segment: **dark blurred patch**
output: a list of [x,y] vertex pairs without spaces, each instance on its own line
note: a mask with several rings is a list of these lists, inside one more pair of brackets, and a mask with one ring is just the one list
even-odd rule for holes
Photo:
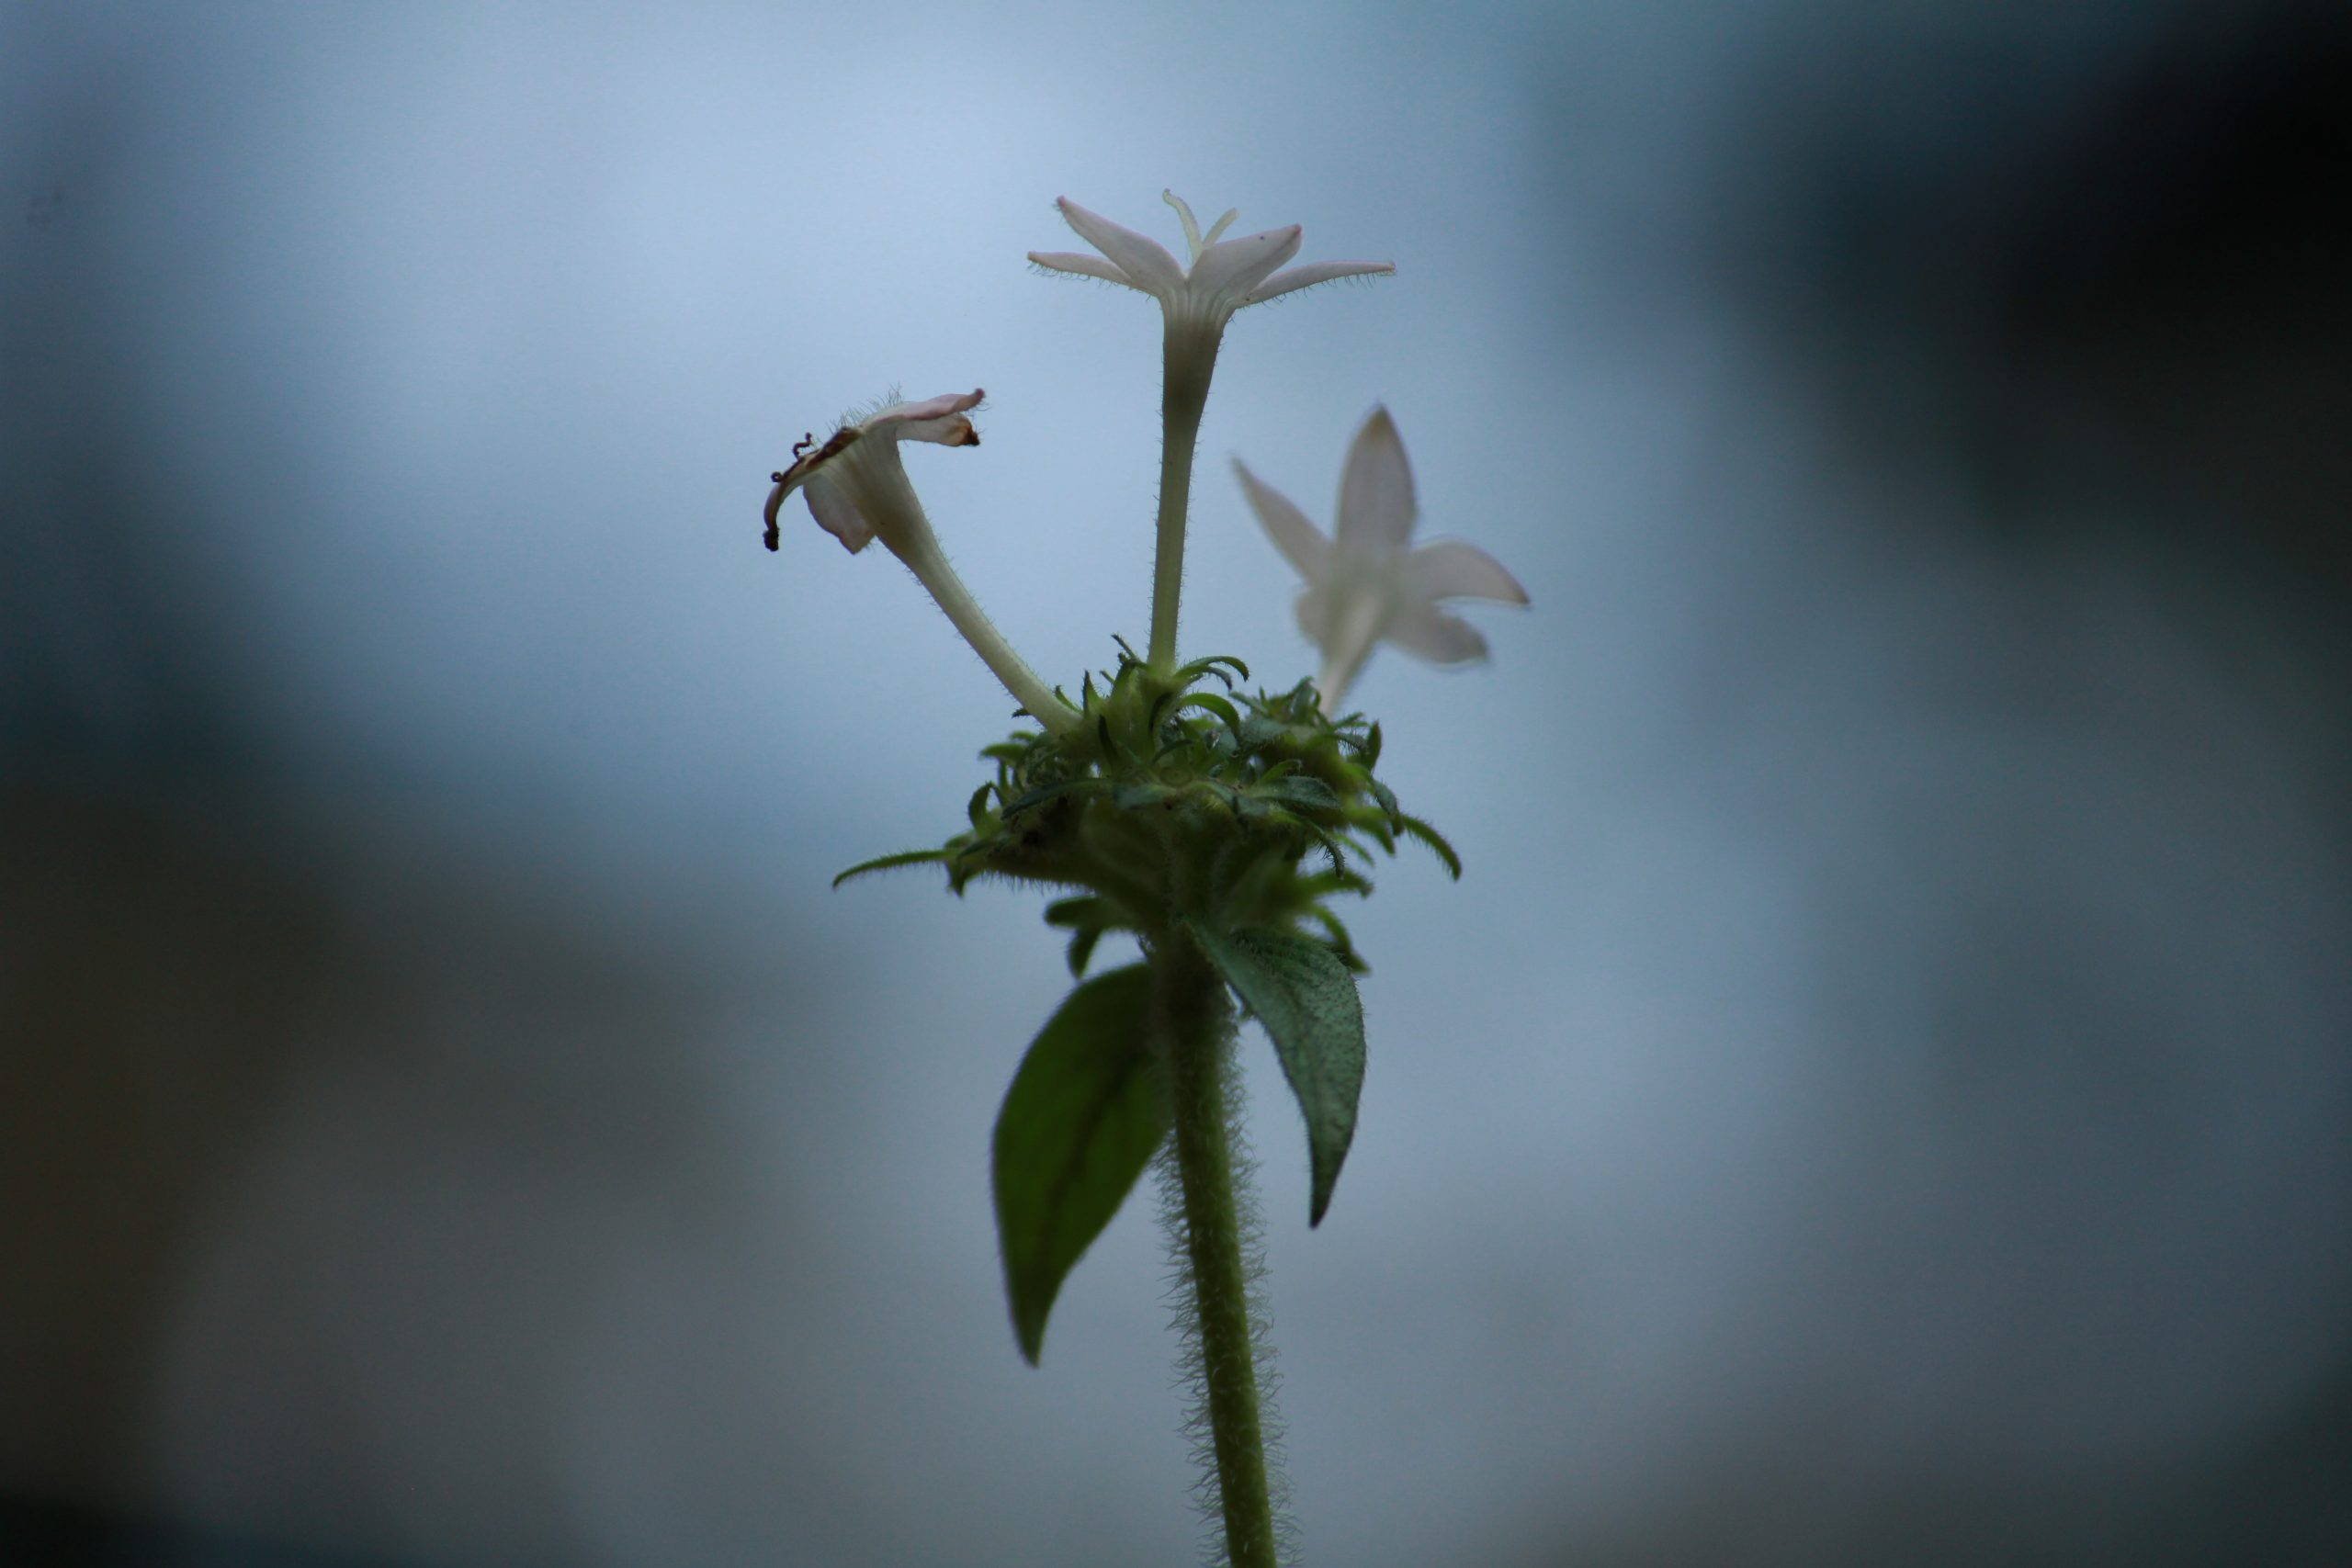
[[[0,1464],[9,1481],[107,1485],[144,1446],[144,1418],[175,1279],[209,1202],[299,1061],[303,1016],[316,1005],[335,939],[324,898],[219,828],[178,814],[208,804],[192,778],[158,775],[152,794],[120,777],[68,779],[51,752],[38,784],[22,779],[0,794],[0,1015],[8,1021],[11,1091],[0,1110],[0,1252],[11,1264],[0,1288],[0,1340],[28,1349],[0,1367]],[[177,784],[178,803],[154,799]]]
[[[82,190],[106,191],[115,96],[62,105],[36,220],[15,235],[0,345],[0,1562],[356,1568],[374,1560],[167,1523],[157,1512],[189,1491],[170,1442],[198,1443],[209,1484],[243,1487],[231,1505],[317,1541],[382,1544],[415,1505],[369,1447],[367,1380],[422,1389],[494,1458],[483,1491],[514,1499],[518,1519],[560,1517],[563,1312],[591,1283],[594,1216],[675,1182],[697,1158],[698,1106],[674,1045],[705,1025],[700,983],[625,909],[583,906],[557,869],[504,852],[478,818],[463,831],[323,743],[300,778],[268,739],[272,651],[251,641],[248,594],[220,548],[232,531],[191,509],[158,470],[148,367],[125,330],[99,226],[75,221]],[[377,1161],[311,1194],[314,1227],[288,1242],[264,1222],[240,1313],[206,1345],[205,1387],[234,1386],[249,1425],[211,1408],[168,1412],[180,1323],[290,1102],[322,1081],[372,1086],[394,1109],[345,1101],[334,1132],[377,1145]],[[482,1217],[463,1234],[424,1237],[384,1264],[350,1203],[397,1213],[404,1181],[505,1175],[526,1194],[481,1192]],[[439,1275],[403,1279],[385,1314],[407,1330],[404,1345],[345,1367],[321,1307],[421,1256]],[[369,779],[371,802],[320,799],[320,767]],[[545,1235],[513,1222],[538,1192]],[[254,1437],[306,1454],[242,1450]]]
[[[2342,974],[2265,966],[2304,885],[2352,887],[2352,7],[2290,6],[1805,8],[1758,25],[1723,96],[1690,111],[1707,125],[1674,196],[1608,189],[1579,85],[1561,95],[1561,234],[1574,236],[1588,265],[1645,303],[1635,330],[1658,330],[1683,309],[1723,321],[1762,355],[1754,383],[1786,390],[1810,511],[1774,542],[1775,585],[1742,585],[1744,615],[1709,618],[1689,734],[1713,785],[1746,799],[1884,803],[1887,759],[1926,715],[1950,741],[1916,788],[1928,809],[1880,840],[1798,809],[1767,819],[1791,856],[1849,851],[1853,884],[1825,863],[1811,890],[1878,923],[1837,932],[1823,980],[1868,995],[1884,922],[1982,886],[1988,918],[1935,955],[1932,1049],[1984,1105],[1973,1149],[2035,1107],[2159,1104],[2189,1122],[2220,1113],[2161,1084],[2166,1059],[2212,1062],[2221,1093],[2251,1092],[2230,1066],[2278,1049],[2256,1017],[2239,1025],[2172,1009],[2189,976],[2343,1027]],[[1594,1562],[2327,1564],[2352,1561],[2352,1384],[2341,1324],[2334,1350],[2286,1406],[2160,1463],[1936,1463],[1932,1415],[1900,1434],[1923,1458],[1892,1460],[1808,1407],[1769,1436],[1736,1437]],[[2230,906],[2179,908],[2188,879],[2072,853],[2063,829],[2098,816],[2042,796],[2070,749],[2117,778],[2163,777],[2198,821],[2225,820],[2256,760],[2229,754],[2232,734],[2256,736],[2311,819],[2307,863],[2233,858],[2238,844],[2148,838],[2182,863],[2226,865]],[[1829,646],[1900,653],[1917,665],[1847,691],[1803,651],[1813,634],[1929,604],[1950,562],[1973,572],[1967,615]],[[1704,515],[1772,516],[1739,492],[1784,481],[1737,449],[1690,482]],[[2103,586],[2148,612],[2179,661],[2133,670]],[[1856,897],[1871,868],[1941,865],[1919,846],[1946,840],[1979,882],[1918,880]],[[2061,1228],[2042,1280],[2024,1242],[1993,1244],[1989,1261],[2060,1292],[2080,1236]],[[2151,1123],[2124,1182],[2152,1183],[2191,1140]],[[2205,1280],[2130,1310],[2191,1322]],[[2154,899],[2171,946],[2129,936]],[[1781,731],[1743,750],[1723,714]],[[2060,1201],[2070,1172],[2053,1161],[2047,1198]],[[1979,815],[1980,797],[2018,803],[2010,815]]]
[[395,1568],[391,1559],[280,1544],[231,1532],[198,1530],[147,1518],[40,1500],[0,1498],[0,1566],[29,1568]]
[[1967,488],[1969,514],[2005,531],[2154,525],[2194,551],[2259,564],[2340,599],[2351,587],[2352,290],[2352,11],[2332,6],[2025,14],[1951,10],[1935,23],[1896,11],[1803,39],[1805,62],[1770,61],[1735,113],[1758,145],[1740,162],[1756,175],[1721,242],[1719,281],[1835,399],[1865,461],[1951,471]]

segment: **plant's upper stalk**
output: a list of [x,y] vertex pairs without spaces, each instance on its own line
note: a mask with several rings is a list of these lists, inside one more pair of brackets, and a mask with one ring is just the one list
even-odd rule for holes
[[877,538],[906,564],[1005,687],[1050,733],[1068,734],[1079,722],[1079,715],[1036,675],[993,625],[948,562],[899,459],[899,442],[914,439],[951,446],[978,446],[979,437],[968,415],[985,395],[977,388],[971,394],[945,394],[920,402],[892,402],[860,421],[845,421],[821,446],[809,437],[795,447],[792,466],[774,475],[775,487],[765,507],[765,544],[772,552],[779,547],[778,511],[794,490],[801,491],[816,521],[854,555]]
[[1147,293],[1159,301],[1165,315],[1162,458],[1149,661],[1163,672],[1174,667],[1190,481],[1199,426],[1224,326],[1238,310],[1344,276],[1394,274],[1393,263],[1329,262],[1280,270],[1298,251],[1303,231],[1295,224],[1229,240],[1220,238],[1238,214],[1229,209],[1204,234],[1188,205],[1169,191],[1162,194],[1183,225],[1190,260],[1182,265],[1158,242],[1102,217],[1064,197],[1056,204],[1069,225],[1102,254],[1031,252],[1028,259],[1043,268],[1103,279]]
[[1385,639],[1433,663],[1456,663],[1482,657],[1488,648],[1483,634],[1458,616],[1436,606],[1442,599],[1475,598],[1525,605],[1529,596],[1510,572],[1486,552],[1462,540],[1445,539],[1410,547],[1418,509],[1410,465],[1386,409],[1376,406],[1351,445],[1341,479],[1334,537],[1327,537],[1286,498],[1261,482],[1238,459],[1234,465],[1245,492],[1267,534],[1307,583],[1295,607],[1301,626],[1324,653],[1324,666],[1317,683],[1325,711],[1333,713],[1377,641]]

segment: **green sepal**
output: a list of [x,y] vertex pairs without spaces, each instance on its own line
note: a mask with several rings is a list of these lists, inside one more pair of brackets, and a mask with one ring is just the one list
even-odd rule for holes
[[1108,900],[1093,896],[1082,896],[1059,899],[1048,904],[1044,912],[1044,920],[1050,926],[1067,927],[1101,926],[1115,923],[1118,918],[1114,908]]
[[1454,881],[1459,881],[1463,873],[1462,863],[1457,853],[1444,837],[1424,820],[1408,814],[1398,813],[1396,817],[1397,829],[1401,834],[1414,838],[1431,850],[1445,864]]
[[1355,950],[1351,936],[1341,919],[1329,909],[1319,905],[1308,907],[1307,914],[1326,931],[1326,943],[1343,965],[1352,974],[1360,975],[1369,972],[1369,966]]
[[1310,1225],[1320,1224],[1354,1134],[1366,1056],[1361,1005],[1353,976],[1329,945],[1287,931],[1254,927],[1219,933],[1195,920],[1185,924],[1235,992],[1265,1028],[1306,1122],[1310,1159]]
[[1234,690],[1234,680],[1218,666],[1230,666],[1243,681],[1250,679],[1250,669],[1239,658],[1229,656],[1210,656],[1188,663],[1174,673],[1171,683],[1181,688],[1190,687],[1205,674],[1214,674],[1223,682],[1227,691]]
[[942,848],[895,852],[881,856],[855,864],[841,873],[832,880],[831,886],[837,889],[845,881],[860,875],[913,864],[944,863],[950,858],[949,852]]
[[1342,804],[1329,785],[1310,776],[1293,773],[1259,784],[1256,789],[1261,797],[1283,805],[1311,810],[1337,812]]
[[1200,708],[1213,715],[1226,726],[1228,732],[1238,739],[1242,731],[1242,722],[1239,713],[1228,700],[1214,694],[1194,691],[1185,694],[1175,705],[1176,712],[1187,708]]
[[1170,1119],[1166,1093],[1148,1046],[1149,970],[1134,964],[1076,987],[1033,1042],[1003,1101],[993,1136],[993,1187],[1008,1301],[1022,1355],[1036,1365],[1048,1314],[1065,1277],[1117,1211],[1166,1136]]

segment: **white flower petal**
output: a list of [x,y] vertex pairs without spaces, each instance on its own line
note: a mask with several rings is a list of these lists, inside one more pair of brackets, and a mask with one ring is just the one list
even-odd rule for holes
[[1337,705],[1383,634],[1385,608],[1375,595],[1319,584],[1301,595],[1295,609],[1302,628],[1322,651],[1325,660],[1317,684],[1326,710],[1337,716]]
[[781,471],[773,475],[774,484],[763,512],[764,525],[763,543],[767,551],[775,552],[780,548],[779,511],[794,487]]
[[969,417],[959,414],[944,419],[907,422],[896,427],[892,433],[901,440],[918,440],[954,446],[979,445],[979,437]]
[[1409,536],[1418,513],[1409,464],[1387,410],[1376,406],[1352,443],[1342,476],[1335,533],[1341,547],[1401,547]]
[[1483,549],[1460,539],[1439,539],[1412,549],[1401,565],[1400,578],[1407,592],[1416,601],[1424,602],[1452,598],[1476,598],[1525,605],[1529,601],[1526,592],[1505,568]]
[[1307,265],[1277,274],[1255,288],[1242,302],[1246,305],[1261,303],[1289,292],[1347,276],[1392,276],[1396,269],[1392,263],[1333,262]]
[[1290,500],[1260,481],[1238,458],[1233,465],[1249,502],[1268,536],[1289,562],[1309,583],[1320,582],[1328,574],[1332,545]]
[[829,478],[820,474],[809,478],[802,487],[810,511],[820,526],[836,536],[850,553],[856,554],[871,543],[876,534],[845,492]]
[[1073,253],[1050,253],[1030,252],[1026,258],[1034,264],[1051,270],[1091,276],[1129,288],[1136,287],[1124,271],[1102,256]]
[[1385,628],[1385,635],[1401,648],[1423,659],[1441,664],[1455,664],[1481,658],[1488,652],[1485,636],[1461,617],[1424,603],[1404,603],[1394,607]]
[[1118,266],[1130,285],[1164,299],[1173,297],[1183,286],[1184,271],[1166,249],[1147,236],[1109,220],[1064,197],[1056,203],[1070,227]]
[[1329,641],[1340,596],[1327,585],[1310,583],[1295,601],[1295,613],[1301,630],[1319,649]]
[[978,440],[968,419],[961,416],[982,402],[985,389],[977,389],[969,394],[944,394],[917,402],[894,404],[878,411],[860,423],[861,431],[899,439],[918,439],[949,445],[976,445]]
[[1231,297],[1236,304],[1298,252],[1304,231],[1294,225],[1222,242],[1207,249],[1193,266],[1188,285],[1197,296]]

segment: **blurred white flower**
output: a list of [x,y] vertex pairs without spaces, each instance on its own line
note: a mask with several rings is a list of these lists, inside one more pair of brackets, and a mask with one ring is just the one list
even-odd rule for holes
[[879,536],[902,558],[918,539],[929,539],[929,526],[900,463],[898,443],[908,438],[951,446],[977,446],[979,438],[967,412],[982,400],[982,389],[967,394],[945,394],[920,402],[889,404],[862,421],[843,423],[820,447],[809,438],[795,447],[792,466],[772,476],[775,485],[765,509],[765,545],[773,552],[779,547],[778,511],[793,490],[803,490],[812,516],[854,555]]
[[1445,665],[1485,656],[1487,642],[1475,626],[1436,605],[1442,600],[1469,597],[1525,605],[1529,597],[1515,579],[1487,553],[1465,542],[1442,538],[1414,548],[1408,544],[1418,514],[1413,480],[1406,454],[1385,407],[1375,407],[1352,443],[1341,480],[1334,538],[1328,538],[1285,497],[1263,484],[1237,458],[1234,466],[1248,498],[1271,539],[1307,582],[1296,607],[1301,627],[1322,651],[1325,664],[1317,682],[1326,711],[1337,716],[1340,700],[1378,640],[1386,639],[1420,658]]
[[1204,333],[1214,341],[1236,310],[1343,276],[1394,274],[1393,263],[1324,262],[1277,272],[1298,250],[1303,231],[1295,224],[1229,240],[1219,239],[1238,213],[1227,210],[1204,235],[1186,202],[1164,190],[1163,198],[1179,213],[1191,258],[1183,266],[1158,242],[1103,218],[1062,197],[1056,204],[1069,225],[1102,254],[1031,252],[1029,261],[1046,268],[1100,278],[1138,289],[1161,301],[1171,334]]

